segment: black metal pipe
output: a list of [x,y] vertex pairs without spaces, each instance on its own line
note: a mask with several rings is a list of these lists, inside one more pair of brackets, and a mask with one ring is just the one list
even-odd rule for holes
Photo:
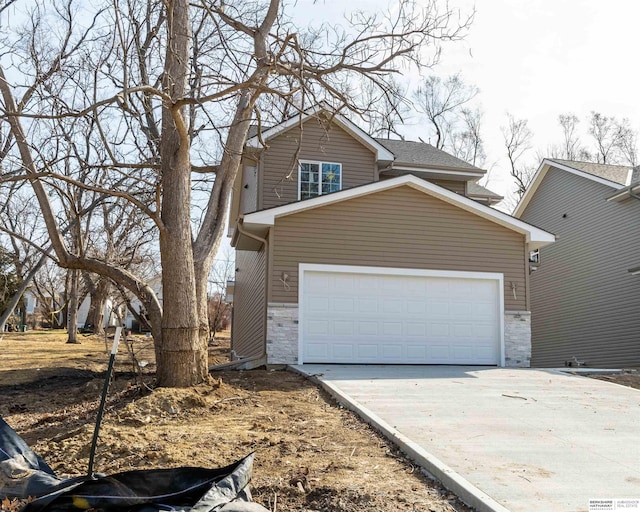
[[88,470],[88,475],[91,479],[93,476],[93,470],[95,455],[99,433],[109,386],[114,365],[121,333],[122,329],[121,327],[117,327],[114,335],[114,339],[105,380],[102,393],[101,400],[98,411],[90,452]]

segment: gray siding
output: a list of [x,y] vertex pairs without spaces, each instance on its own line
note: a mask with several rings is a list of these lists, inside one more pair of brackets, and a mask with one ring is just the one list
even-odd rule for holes
[[[504,273],[505,286],[505,310],[527,311],[525,242],[524,236],[442,201],[408,187],[400,187],[277,219],[274,228],[272,284],[269,302],[298,303],[298,263],[311,263],[431,269]],[[283,272],[289,275],[289,290],[280,282]],[[513,295],[511,282],[516,285],[516,299]]]
[[257,251],[236,251],[236,265],[237,269],[235,286],[232,334],[232,350],[235,351],[237,357],[253,357],[260,356],[264,353],[266,302],[266,250]]
[[629,274],[628,269],[638,265],[640,261],[640,201],[632,199],[619,203],[605,201],[614,189],[554,168],[551,168],[520,218],[559,236],[556,243],[541,249],[541,265],[531,276],[532,342],[532,366],[556,367],[575,357],[586,362],[589,366],[614,367],[640,365],[640,278]]
[[264,209],[293,202],[298,200],[298,169],[295,156],[299,145],[298,160],[309,160],[342,163],[342,188],[345,189],[375,181],[376,166],[374,153],[357,141],[350,135],[335,124],[327,125],[314,118],[309,118],[303,125],[303,131],[296,127],[269,141],[269,148],[262,153],[260,171],[261,188],[259,208]]

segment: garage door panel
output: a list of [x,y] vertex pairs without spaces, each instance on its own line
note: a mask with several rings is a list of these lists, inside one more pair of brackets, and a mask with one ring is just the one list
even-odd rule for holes
[[426,296],[426,281],[408,279],[406,282],[405,295],[408,297],[418,297],[422,298],[422,297]]
[[468,318],[472,315],[473,309],[473,303],[470,301],[458,301],[452,300],[450,304],[450,315],[454,318]]
[[448,319],[450,315],[450,304],[441,300],[433,298],[435,299],[429,299],[427,305],[427,315],[429,319]]
[[499,310],[500,287],[497,279],[477,279],[446,277],[388,275],[380,274],[313,271],[308,270],[302,273],[301,321],[302,357],[304,362],[323,362],[437,364],[497,364],[499,360],[499,346],[501,314]]
[[407,336],[417,336],[425,339],[427,332],[427,325],[423,322],[408,322],[405,324],[406,328],[405,332]]
[[402,330],[403,324],[400,322],[387,322],[381,321],[382,328],[382,332],[383,336],[388,337],[392,337],[397,335]]
[[376,338],[379,334],[379,327],[377,322],[364,321],[360,321],[358,324],[358,334],[365,337],[376,336]]
[[493,322],[496,318],[496,311],[495,304],[491,302],[481,302],[479,301],[472,304],[472,317],[474,320],[479,319],[488,319]]
[[352,336],[354,333],[354,326],[353,321],[341,321],[337,320],[333,322],[333,333],[337,336]]
[[359,343],[355,345],[355,349],[358,355],[361,360],[374,360],[378,359],[380,350],[380,346],[377,344]]
[[307,335],[311,337],[320,335],[325,337],[330,334],[331,329],[328,320],[310,320],[307,325]]
[[481,340],[492,340],[496,338],[498,333],[495,325],[491,324],[474,324],[473,328],[474,336]]
[[382,313],[385,315],[402,315],[403,311],[403,305],[404,301],[399,298],[397,299],[382,299],[383,301]]
[[309,360],[313,360],[320,359],[320,360],[327,359],[329,356],[328,349],[329,351],[329,344],[325,342],[319,343],[307,342],[305,348],[306,354]]
[[329,298],[325,296],[315,295],[317,296],[310,297],[308,301],[305,306],[309,308],[309,312],[314,313],[319,313],[317,312],[323,313],[329,311]]
[[472,323],[465,323],[457,322],[453,324],[453,338],[473,338],[475,335]]
[[397,360],[401,360],[405,358],[405,354],[403,349],[404,347],[400,345],[386,344],[381,345],[382,355],[385,358],[389,358]]
[[378,313],[378,301],[374,299],[368,298],[358,298],[358,307],[357,309],[359,313],[369,313],[374,315]]
[[406,302],[406,314],[411,316],[420,315],[426,315],[427,311],[427,305],[426,301],[422,300],[414,300],[408,299]]
[[332,312],[336,312],[351,313],[355,312],[355,301],[353,298],[341,297],[337,297],[330,300],[330,309]]
[[312,287],[317,293],[329,293],[331,289],[331,285],[330,282],[333,278],[329,274],[317,273],[311,274],[305,274],[305,278],[307,285]]
[[407,361],[425,361],[428,357],[428,347],[425,345],[416,345],[408,344],[406,348]]
[[439,337],[448,337],[449,335],[450,325],[447,323],[439,323],[431,322],[428,324],[427,335],[428,339]]

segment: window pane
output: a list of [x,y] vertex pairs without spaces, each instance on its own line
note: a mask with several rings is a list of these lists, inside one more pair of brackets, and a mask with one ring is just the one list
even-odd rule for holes
[[323,183],[340,184],[340,173],[341,169],[339,164],[331,163],[322,163],[322,179]]
[[318,195],[318,188],[320,169],[320,165],[313,163],[300,163],[300,180],[299,184],[300,194],[300,199],[306,199]]

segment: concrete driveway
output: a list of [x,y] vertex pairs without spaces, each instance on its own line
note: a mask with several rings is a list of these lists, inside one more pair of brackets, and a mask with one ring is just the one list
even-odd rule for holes
[[627,510],[640,510],[640,391],[601,381],[546,370],[439,366],[309,365],[294,367],[319,379],[325,387],[396,440],[403,448],[465,500],[480,510],[541,511],[589,511],[589,498],[638,499],[638,507]]

